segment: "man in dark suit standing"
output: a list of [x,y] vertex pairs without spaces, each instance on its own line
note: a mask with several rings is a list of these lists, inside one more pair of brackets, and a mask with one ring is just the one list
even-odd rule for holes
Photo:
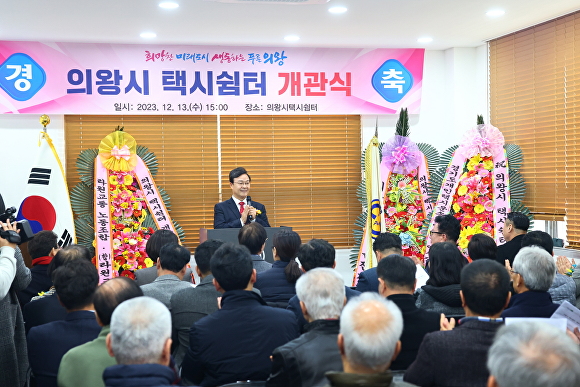
[[215,276],[213,282],[217,290],[223,293],[221,300],[221,309],[199,320],[191,327],[190,334],[189,348],[182,364],[181,376],[187,383],[204,386],[214,386],[248,380],[263,381],[268,378],[272,365],[270,357],[274,349],[298,337],[299,333],[297,323],[291,312],[281,309],[267,306],[260,296],[252,291],[256,278],[256,272],[247,248],[229,243],[221,246],[213,255],[210,262],[211,273]]
[[509,288],[510,278],[505,267],[494,261],[487,259],[479,259],[465,266],[461,273],[461,289],[460,294],[466,317],[459,320],[458,326],[452,329],[455,325],[454,319],[442,321],[442,331],[429,333],[424,338],[415,360],[407,370],[404,377],[405,381],[424,387],[431,386],[463,386],[486,387],[489,373],[486,367],[487,354],[496,333],[503,321],[500,315],[509,302],[510,296]]
[[404,324],[401,339],[402,349],[398,356],[391,364],[391,370],[406,370],[416,358],[418,350],[426,334],[440,329],[440,322],[441,316],[437,313],[417,308],[413,294],[416,286],[416,266],[410,258],[400,255],[392,254],[379,261],[377,268],[379,286],[378,290],[381,295],[394,302],[402,312]]
[[251,200],[249,195],[251,179],[244,167],[238,167],[229,172],[229,180],[232,191],[232,197],[226,201],[216,204],[214,208],[214,229],[227,228],[241,228],[246,224],[252,222],[257,222],[265,227],[270,227],[266,213],[265,206],[257,202]]
[[27,336],[29,361],[32,371],[35,376],[38,387],[56,387],[58,370],[62,358],[70,349],[95,339],[100,332],[101,328],[96,321],[93,304],[93,297],[98,285],[98,274],[94,265],[83,259],[76,259],[55,270],[52,276],[55,288],[59,299],[67,311],[67,315],[64,321],[55,321],[32,328]]
[[518,212],[510,212],[507,216],[502,232],[506,242],[502,245],[498,247],[497,254],[498,261],[503,263],[507,258],[512,266],[515,257],[521,248],[522,246],[522,239],[527,232],[530,224],[528,217],[522,213]]
[[[393,254],[402,255],[402,243],[400,237],[394,233],[387,232],[379,234],[373,243],[373,250],[379,263],[383,257]],[[378,293],[379,282],[377,272],[377,267],[365,270],[359,274],[356,290],[360,292],[373,291]]]

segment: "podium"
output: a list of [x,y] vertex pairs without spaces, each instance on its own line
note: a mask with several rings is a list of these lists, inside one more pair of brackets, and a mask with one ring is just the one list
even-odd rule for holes
[[[201,228],[199,234],[199,242],[202,243],[209,239],[216,239],[231,243],[238,244],[238,235],[240,228],[209,229],[208,229]],[[265,227],[267,234],[267,238],[266,245],[264,249],[264,259],[268,262],[273,263],[274,261],[272,251],[272,242],[274,234],[282,230],[292,230],[291,227],[282,226],[280,227]]]

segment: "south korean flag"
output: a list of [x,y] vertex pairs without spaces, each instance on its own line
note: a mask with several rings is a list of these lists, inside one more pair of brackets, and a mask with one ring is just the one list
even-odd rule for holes
[[73,215],[67,186],[63,168],[53,143],[47,133],[42,132],[37,156],[30,159],[37,161],[31,166],[24,197],[19,209],[17,220],[27,219],[34,233],[44,230],[52,230],[59,236],[58,243],[60,249],[75,242],[75,235]]

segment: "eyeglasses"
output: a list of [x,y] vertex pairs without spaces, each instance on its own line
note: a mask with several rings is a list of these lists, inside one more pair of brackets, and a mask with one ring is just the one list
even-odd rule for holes
[[445,235],[445,233],[434,231],[430,231],[429,234],[431,235],[436,234],[441,235]]
[[237,181],[234,183],[240,186],[250,186],[250,181]]

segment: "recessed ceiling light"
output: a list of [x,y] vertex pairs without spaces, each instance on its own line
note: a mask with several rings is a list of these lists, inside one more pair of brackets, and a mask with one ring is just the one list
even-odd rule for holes
[[155,38],[157,36],[156,33],[152,32],[144,32],[140,34],[140,37],[148,39]]
[[300,39],[299,36],[295,35],[287,35],[289,36],[285,36],[284,38],[286,41],[293,42],[298,41]]
[[159,7],[166,9],[174,9],[179,7],[179,4],[175,2],[171,1],[164,1],[160,3],[159,2]]
[[494,9],[496,10],[491,10],[487,12],[486,13],[487,16],[492,17],[499,17],[504,15],[505,13],[505,11],[500,9]]
[[433,38],[429,37],[423,37],[416,40],[420,43],[429,43],[433,41]]
[[337,14],[345,13],[347,10],[347,8],[342,6],[335,6],[328,9],[328,10],[330,13]]

